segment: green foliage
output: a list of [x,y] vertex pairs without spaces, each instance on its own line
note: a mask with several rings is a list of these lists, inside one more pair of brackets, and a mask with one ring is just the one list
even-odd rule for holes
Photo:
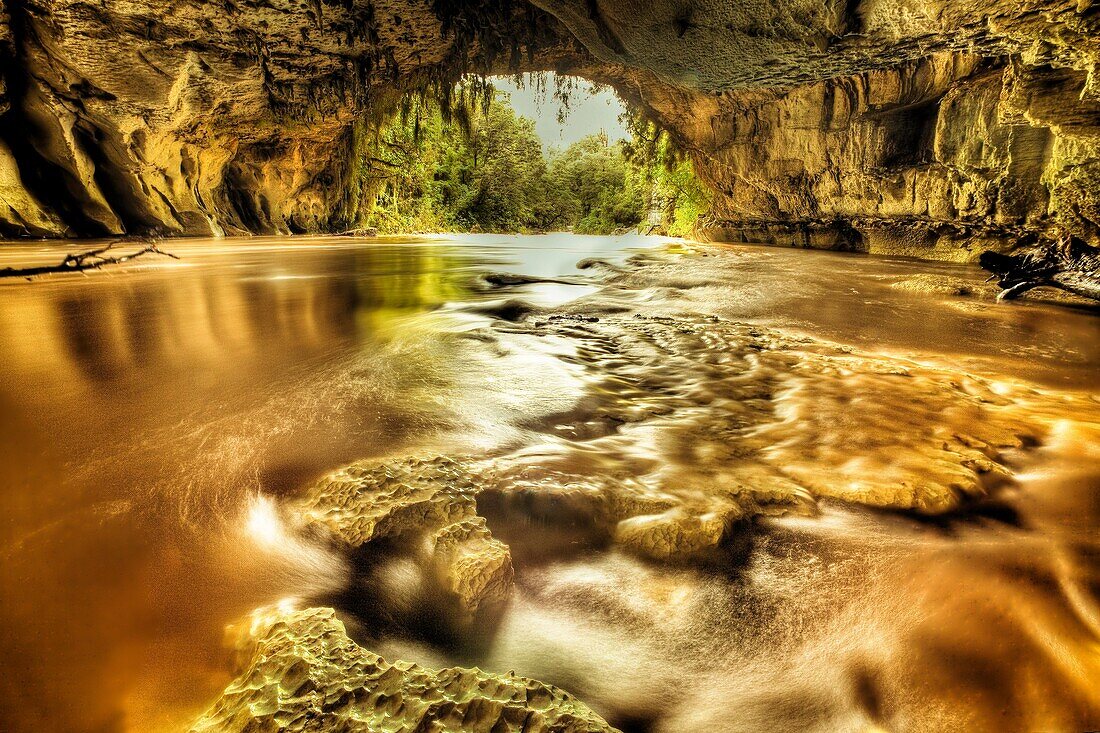
[[671,236],[690,236],[699,219],[711,209],[711,193],[701,183],[695,175],[692,163],[687,159],[679,159],[667,165],[662,163],[655,176],[655,189],[664,200],[664,219],[666,233]]
[[445,100],[425,96],[407,97],[399,113],[370,140],[355,145],[364,200],[374,200],[364,223],[386,233],[437,231],[527,232],[572,229],[584,234],[606,234],[638,228],[646,219],[655,195],[664,212],[664,231],[687,234],[707,202],[687,162],[672,160],[666,142],[658,144],[651,156],[640,155],[640,142],[611,144],[603,133],[587,137],[563,150],[544,153],[532,121],[516,115],[504,95],[490,96],[481,80],[458,85]]
[[498,101],[490,104],[480,95],[461,88],[445,105],[433,99],[409,98],[401,115],[383,129],[361,159],[375,194],[374,205],[367,223],[384,232],[436,231],[530,231],[544,228],[543,213],[546,167],[532,121],[516,117],[510,107]]
[[637,185],[638,181],[624,156],[622,146],[610,144],[605,134],[599,133],[582,139],[560,152],[552,151],[549,172],[552,189],[557,192],[558,208],[563,219],[573,224],[575,231],[586,234],[604,234],[635,227],[642,221],[646,207],[644,192]]
[[695,175],[692,163],[675,145],[669,135],[640,114],[627,112],[622,119],[631,134],[631,140],[624,145],[624,154],[636,171],[641,173],[649,185],[651,208],[657,212],[660,221],[650,224],[669,236],[689,236],[700,217],[709,211],[711,204],[711,194]]

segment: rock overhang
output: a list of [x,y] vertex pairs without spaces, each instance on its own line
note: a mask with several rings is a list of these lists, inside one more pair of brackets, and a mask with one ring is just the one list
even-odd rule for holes
[[333,231],[355,225],[364,211],[353,162],[356,141],[383,117],[403,90],[447,87],[465,74],[553,70],[604,82],[670,132],[715,194],[714,212],[699,232],[705,236],[968,260],[1017,236],[1064,230],[1093,241],[1100,235],[1096,151],[1100,137],[1100,12],[1086,1],[892,0],[720,3],[710,0],[641,3],[634,0],[541,0],[503,4],[474,0],[229,3],[85,3],[57,0],[42,5],[7,1],[0,43],[4,55],[0,135],[0,227],[6,235],[69,236],[151,232],[199,235]]

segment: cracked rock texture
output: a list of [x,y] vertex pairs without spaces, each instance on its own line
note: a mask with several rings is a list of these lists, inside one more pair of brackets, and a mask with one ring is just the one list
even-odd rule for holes
[[322,529],[352,548],[360,548],[376,540],[391,539],[415,549],[428,548],[428,556],[421,558],[438,590],[455,602],[458,608],[470,621],[479,610],[504,603],[510,595],[514,573],[509,548],[491,535],[483,518],[477,515],[476,496],[484,484],[477,467],[467,461],[438,457],[357,463],[328,475],[308,490],[294,508],[307,525]]
[[1018,239],[1067,231],[1097,242],[1100,231],[1100,7],[1091,0],[768,0],[742,4],[703,0],[540,0],[494,3],[483,0],[272,0],[268,2],[5,0],[0,12],[0,232],[8,235],[211,234],[333,231],[355,227],[369,198],[359,172],[364,141],[404,89],[445,85],[463,73],[555,69],[609,83],[668,128],[716,193],[713,216],[699,229],[706,237],[966,260],[986,247],[1007,248]]
[[468,613],[474,613],[484,606],[504,603],[510,595],[514,573],[509,548],[490,534],[483,517],[472,517],[446,526],[434,534],[433,541],[433,566],[437,581],[441,587],[458,599],[462,609]]
[[301,514],[307,522],[323,527],[347,544],[358,547],[380,538],[399,536],[406,533],[438,529],[476,515],[475,497],[480,484],[467,462],[441,457],[424,459],[412,458],[389,461],[366,461],[350,465],[326,476],[307,491],[299,507]]
[[316,608],[288,613],[257,611],[247,628],[242,628],[236,651],[240,661],[238,675],[215,704],[192,726],[192,733],[229,733],[249,731],[432,731],[440,733],[600,733],[614,731],[601,717],[563,690],[515,675],[494,675],[475,669],[448,668],[434,671],[404,661],[391,664],[353,642],[331,608]]

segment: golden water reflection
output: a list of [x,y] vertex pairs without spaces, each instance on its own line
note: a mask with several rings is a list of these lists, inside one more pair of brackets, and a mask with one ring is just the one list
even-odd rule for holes
[[[262,497],[345,460],[382,451],[433,431],[433,416],[413,396],[428,377],[446,383],[446,370],[430,368],[439,355],[406,343],[427,326],[415,318],[464,295],[473,258],[444,246],[422,243],[388,247],[309,246],[281,248],[180,242],[182,264],[4,285],[0,313],[0,391],[2,463],[4,657],[11,661],[0,702],[5,719],[24,729],[143,729],[170,720],[174,702],[194,707],[222,682],[220,632],[224,620],[280,595],[321,593],[343,577],[342,560],[308,548],[289,547],[263,510],[271,501]],[[144,676],[147,694],[127,702],[126,690]],[[248,533],[239,533],[237,516],[247,517]],[[162,710],[148,708],[154,699],[163,699]]]
[[[494,307],[516,298],[535,310],[595,292],[610,267],[577,272],[572,263],[591,255],[621,262],[624,249],[644,241],[555,236],[462,238],[361,244],[315,239],[174,243],[180,262],[143,262],[119,271],[0,284],[0,533],[3,652],[0,715],[13,730],[174,731],[198,712],[229,680],[220,638],[225,624],[264,604],[334,603],[353,571],[346,556],[311,542],[288,527],[279,502],[312,478],[354,460],[433,447],[444,452],[558,441],[587,447],[594,471],[622,457],[618,433],[604,442],[558,429],[580,398],[617,390],[631,377],[656,386],[621,409],[660,406],[692,369],[694,351],[676,363],[599,353],[601,374],[585,372],[583,342],[564,333],[486,338]],[[820,670],[875,670],[874,679],[853,692],[883,716],[959,684],[951,670],[966,665],[978,671],[946,698],[974,715],[958,724],[990,730],[1001,684],[1033,684],[1032,700],[1068,700],[1049,680],[1069,678],[1082,690],[1098,669],[1096,604],[1100,484],[1088,396],[1100,388],[1100,320],[1089,310],[1039,303],[1010,305],[904,291],[891,285],[928,268],[978,283],[981,274],[965,268],[830,254],[730,247],[706,249],[709,263],[661,254],[621,280],[640,313],[709,313],[933,365],[939,375],[968,370],[1011,393],[1019,385],[1072,393],[1076,412],[1051,431],[1034,461],[1020,464],[1006,514],[941,525],[831,506],[821,517],[766,520],[750,563],[723,576],[687,568],[661,568],[612,554],[537,564],[519,576],[517,598],[495,637],[474,658],[452,650],[425,650],[412,639],[381,640],[412,657],[516,669],[569,687],[621,723],[668,731],[761,729],[780,719],[794,725],[868,723],[847,713],[848,689],[808,689]],[[874,423],[842,428],[848,389],[863,383],[866,415],[919,432],[952,408],[930,398],[902,416],[887,376],[813,375],[810,364],[801,391],[778,394],[790,426],[761,429],[780,468],[798,465],[806,482],[831,477],[804,463],[815,451],[836,464],[853,444],[878,441]],[[676,433],[682,478],[702,454],[732,462],[734,445],[716,436],[715,412],[696,411],[689,429]],[[1009,711],[1013,722],[1062,729],[1093,714],[1098,702],[1082,693],[1075,705]],[[592,278],[590,288],[559,282],[525,285],[500,294],[481,287],[479,272],[499,270]],[[42,247],[18,245],[0,255],[0,266],[43,257]],[[746,349],[744,363],[790,382],[788,373]],[[883,472],[919,473],[919,465],[890,465],[882,445]],[[891,644],[912,644],[917,654],[891,658]],[[882,658],[862,658],[869,640],[880,640]],[[721,371],[724,351],[698,351]],[[928,676],[911,680],[898,658]],[[657,442],[643,461],[666,460]],[[999,646],[998,634],[1031,641]]]

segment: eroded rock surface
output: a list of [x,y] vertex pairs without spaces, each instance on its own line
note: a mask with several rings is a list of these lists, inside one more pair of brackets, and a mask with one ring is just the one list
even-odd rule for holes
[[432,731],[455,733],[537,732],[542,733],[598,733],[614,731],[601,717],[563,690],[536,681],[511,675],[494,675],[475,669],[448,668],[434,671],[404,661],[392,664],[352,642],[332,609],[316,608],[289,613],[261,610],[241,629],[236,650],[240,663],[237,677],[226,689],[221,697],[192,728],[192,733],[228,733],[264,730],[299,731]]
[[323,526],[350,546],[358,547],[377,539],[441,528],[454,522],[473,517],[476,512],[475,495],[481,483],[469,462],[443,457],[410,458],[387,461],[366,461],[348,466],[325,477],[308,490],[296,509],[307,522]]
[[860,0],[735,5],[710,1],[638,3],[633,0],[415,3],[398,0],[250,4],[52,1],[44,3],[6,2],[0,26],[0,231],[7,235],[98,235],[152,231],[178,234],[343,231],[359,226],[370,195],[361,176],[365,142],[404,88],[444,87],[463,73],[555,69],[609,83],[669,129],[715,192],[714,216],[699,231],[709,237],[969,260],[986,248],[1009,249],[1017,237],[1067,231],[1095,243],[1100,239],[1100,75],[1100,5],[1079,0]]
[[319,527],[352,548],[361,548],[379,539],[396,539],[411,550],[430,571],[428,575],[445,595],[455,601],[462,612],[471,617],[483,608],[506,602],[514,575],[509,547],[492,537],[483,518],[476,515],[476,495],[486,484],[481,467],[468,460],[434,457],[356,463],[327,476],[308,490],[292,509],[308,526]]
[[984,249],[1003,249],[1031,235],[1070,231],[1095,240],[1100,231],[1093,191],[1098,173],[1093,154],[1100,118],[1100,103],[1087,92],[1092,72],[1064,67],[1068,60],[1049,66],[1030,66],[1017,58],[1004,65],[975,54],[943,52],[887,69],[869,71],[761,96],[750,103],[728,94],[711,107],[682,105],[697,111],[677,125],[697,149],[697,170],[718,190],[712,220],[702,228],[703,235],[725,241],[752,241],[973,262]]
[[638,554],[660,560],[688,557],[716,548],[720,545],[733,522],[743,516],[738,506],[730,504],[715,511],[701,514],[692,514],[681,509],[671,510],[662,514],[632,517],[619,522],[615,530],[616,542]]
[[[1006,383],[710,316],[622,314],[635,286],[659,283],[659,274],[637,267],[603,293],[556,310],[498,322],[485,339],[537,336],[572,345],[566,360],[586,371],[589,387],[575,412],[549,418],[540,437],[520,449],[476,458],[407,458],[360,463],[332,474],[306,493],[297,512],[356,548],[378,539],[399,537],[406,546],[429,548],[419,560],[443,590],[469,611],[507,599],[512,573],[509,552],[559,554],[612,545],[652,560],[679,562],[712,556],[744,532],[744,522],[761,515],[815,513],[824,499],[931,516],[953,512],[1011,483],[1012,456],[1043,444],[1055,428],[1061,403],[1026,385]],[[525,528],[494,539],[488,527]]]
[[490,534],[483,517],[472,517],[443,527],[433,537],[433,567],[439,585],[459,600],[462,609],[468,613],[474,613],[483,607],[503,603],[508,599],[513,579],[512,559],[509,548]]

